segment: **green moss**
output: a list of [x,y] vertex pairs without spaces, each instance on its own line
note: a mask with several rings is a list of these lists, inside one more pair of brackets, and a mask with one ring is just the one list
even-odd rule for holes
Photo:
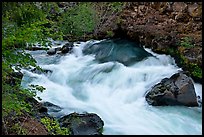
[[168,48],[170,49],[167,49],[167,53],[171,55],[176,58],[176,61],[179,67],[181,67],[185,70],[189,71],[191,77],[192,77],[200,79],[202,78],[202,68],[197,65],[197,64],[189,62],[189,60],[184,56],[176,49],[172,48]]
[[192,40],[192,38],[190,37],[185,37],[181,39],[180,46],[187,47],[185,48],[189,48],[193,47]]
[[202,70],[197,64],[191,63],[190,62],[189,66],[192,71],[192,75],[195,77],[202,78]]
[[103,131],[104,131],[103,127],[102,127],[98,129],[98,131],[102,136]]
[[111,31],[108,31],[106,32],[108,37],[113,37],[114,36],[114,32],[110,30]]
[[202,70],[197,64],[189,62],[183,55],[180,55],[180,61],[181,63],[184,67],[186,69],[190,72],[190,75],[196,78],[200,78],[198,79],[202,78]]

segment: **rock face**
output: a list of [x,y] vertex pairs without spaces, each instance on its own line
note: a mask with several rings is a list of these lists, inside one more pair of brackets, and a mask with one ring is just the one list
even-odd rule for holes
[[169,78],[166,78],[152,88],[150,92],[147,93],[145,97],[147,102],[152,105],[154,106],[173,105],[181,105],[193,107],[198,106],[197,99],[196,95],[195,90],[192,79],[182,72],[180,72],[173,75]]
[[66,127],[70,129],[72,135],[101,135],[102,133],[104,123],[99,116],[93,113],[77,114],[79,113],[72,113],[70,114],[65,116],[59,119],[59,121],[62,127]]
[[[191,73],[191,77],[194,76],[200,79],[202,74],[198,76],[193,72],[192,65],[189,63],[197,65],[200,68],[202,68],[202,2],[127,2],[125,7],[120,14],[116,17],[109,17],[101,27],[96,29],[94,33],[95,37],[100,39],[106,37],[107,32],[112,32],[117,37],[126,37],[145,45],[145,47],[151,48],[154,52],[161,53],[165,53],[170,54],[175,57],[177,64],[185,70],[189,71]],[[181,46],[181,42],[183,38],[192,38],[191,45],[193,46],[189,47]],[[170,50],[174,50],[173,54]],[[183,55],[177,58],[178,55]],[[184,60],[184,63],[180,63]]]
[[83,52],[85,55],[88,54],[95,54],[95,59],[102,63],[110,61],[117,61],[127,66],[131,65],[136,62],[140,61],[146,58],[147,57],[152,56],[151,54],[144,50],[144,48],[134,42],[124,39],[115,39],[111,40],[106,40],[98,43],[92,44],[90,44],[84,47]]

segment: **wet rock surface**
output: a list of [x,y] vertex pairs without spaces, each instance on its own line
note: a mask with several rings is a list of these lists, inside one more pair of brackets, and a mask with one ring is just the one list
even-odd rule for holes
[[146,95],[145,97],[148,104],[155,106],[175,105],[181,105],[193,107],[198,106],[197,98],[196,95],[195,90],[192,79],[182,72],[180,72],[173,75],[169,78],[167,78],[163,79],[160,83],[156,84]]
[[104,123],[98,115],[93,113],[77,114],[79,113],[72,113],[70,114],[65,116],[59,119],[59,121],[62,127],[65,127],[70,129],[72,135],[101,135],[102,133]]
[[39,74],[46,73],[44,74],[51,73],[52,73],[52,70],[45,69],[39,70],[37,68],[33,68],[31,71],[31,72]]
[[85,55],[88,54],[94,54],[96,59],[97,60],[102,63],[112,61],[117,61],[127,66],[131,65],[148,57],[152,55],[143,49],[143,47],[138,44],[137,44],[134,42],[129,41],[125,39],[115,39],[111,40],[106,40],[98,43],[92,44],[90,44],[84,47],[83,52]]
[[61,49],[61,53],[67,53],[72,51],[73,47],[74,46],[72,42],[68,43],[66,43]]
[[48,50],[47,53],[48,55],[52,55],[56,54],[57,51],[56,48],[52,48]]

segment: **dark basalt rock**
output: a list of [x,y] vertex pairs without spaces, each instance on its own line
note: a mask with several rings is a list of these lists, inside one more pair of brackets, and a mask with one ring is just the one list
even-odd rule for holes
[[41,103],[44,104],[42,105],[48,109],[48,112],[58,112],[62,110],[62,108],[56,105],[49,102],[45,102]]
[[67,53],[72,51],[73,46],[74,46],[72,42],[68,42],[70,43],[66,43],[61,49],[61,53]]
[[56,54],[57,51],[56,48],[52,48],[48,50],[47,53],[48,55],[52,55]]
[[193,107],[198,106],[195,90],[192,79],[182,72],[180,72],[173,75],[169,78],[167,78],[163,79],[160,83],[156,84],[146,95],[145,97],[148,104],[155,106],[172,105],[181,105]]
[[64,127],[69,128],[71,130],[71,134],[74,135],[101,135],[102,133],[101,134],[103,127],[104,123],[98,115],[93,113],[77,114],[79,113],[72,113],[70,114],[65,116],[59,119],[59,122],[63,128]]
[[46,73],[52,73],[52,70],[45,69],[39,70],[36,68],[35,68],[31,70],[31,72],[39,74]]
[[45,106],[44,107],[42,103],[38,102],[35,98],[31,97],[27,97],[25,100],[25,102],[30,104],[32,107],[32,111],[33,111],[32,115],[37,119],[40,120],[40,119],[45,117],[54,118],[47,113],[48,111],[48,110]]
[[153,55],[144,50],[144,48],[138,44],[134,42],[124,39],[114,39],[112,40],[105,40],[101,42],[93,44],[88,44],[84,47],[83,52],[85,55],[90,54],[95,54],[95,58],[101,63],[112,61],[117,61],[127,66],[131,65],[148,57]]

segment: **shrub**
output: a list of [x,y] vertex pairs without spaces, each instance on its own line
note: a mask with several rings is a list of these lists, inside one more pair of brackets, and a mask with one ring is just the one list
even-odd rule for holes
[[70,131],[66,128],[63,127],[61,128],[58,121],[45,117],[46,118],[42,118],[41,121],[45,126],[50,134],[53,135],[69,135],[70,133]]
[[193,39],[189,37],[185,37],[181,40],[180,45],[181,46],[188,48],[193,47],[192,40]]
[[79,36],[79,37],[84,35],[85,34],[93,31],[96,23],[94,19],[95,13],[94,8],[93,10],[93,6],[90,2],[82,3],[84,2],[78,4],[78,5],[71,8],[67,11],[63,13],[62,18],[60,22],[60,26],[61,30],[65,35],[70,34],[70,35]]

